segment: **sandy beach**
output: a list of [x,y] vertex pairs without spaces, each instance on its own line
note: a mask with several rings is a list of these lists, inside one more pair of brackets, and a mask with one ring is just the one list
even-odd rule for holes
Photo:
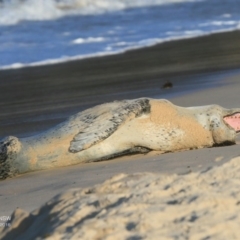
[[[55,65],[0,71],[0,137],[11,135],[22,137],[31,135],[42,131],[63,121],[70,115],[99,103],[122,99],[142,97],[165,98],[180,106],[196,106],[212,104],[218,104],[224,107],[240,107],[239,91],[240,85],[240,47],[239,43],[240,31],[222,33],[191,39],[169,42],[151,47],[132,51],[123,54],[99,58],[95,58]],[[184,175],[194,172],[204,171],[215,166],[220,166],[240,154],[239,144],[237,145],[163,154],[152,152],[145,155],[139,155],[127,156],[107,161],[31,173],[0,182],[1,193],[0,198],[0,215],[8,217],[15,209],[20,208],[29,212],[39,207],[57,194],[72,188],[83,188],[99,184],[118,173],[131,174],[142,172],[153,172],[159,174],[177,174]],[[174,86],[169,89],[162,88],[166,82],[171,82]],[[236,142],[240,144],[240,138]],[[194,185],[194,175],[192,179]]]
[[77,188],[69,190],[53,198],[40,208],[30,213],[18,208],[12,215],[12,226],[6,228],[0,236],[3,239],[81,239],[105,239],[109,240],[132,239],[190,239],[197,240],[208,239],[223,240],[228,239],[235,240],[239,239],[239,224],[240,220],[239,209],[239,170],[240,158],[238,157],[220,167],[216,167],[210,170],[182,175],[173,174],[169,175],[165,174],[148,173],[120,174],[115,176],[101,184],[88,188]]

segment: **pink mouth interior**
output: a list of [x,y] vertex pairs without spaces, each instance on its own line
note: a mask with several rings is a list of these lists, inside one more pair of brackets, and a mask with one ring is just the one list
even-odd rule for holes
[[239,132],[240,130],[240,113],[235,113],[237,114],[234,114],[230,116],[224,117],[224,121],[229,125],[237,132]]

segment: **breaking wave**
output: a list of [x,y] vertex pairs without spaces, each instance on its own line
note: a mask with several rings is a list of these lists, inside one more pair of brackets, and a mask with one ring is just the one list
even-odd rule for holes
[[19,23],[20,21],[29,20],[39,20],[37,21],[56,19],[64,16],[71,15],[89,15],[100,14],[108,12],[115,11],[123,10],[129,8],[133,8],[159,5],[177,3],[184,2],[188,2],[199,1],[197,0],[130,0],[132,1],[126,0],[0,0],[0,25],[10,25]]

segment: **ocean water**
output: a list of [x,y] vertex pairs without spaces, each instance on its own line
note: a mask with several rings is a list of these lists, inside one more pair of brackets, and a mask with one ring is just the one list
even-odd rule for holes
[[48,64],[90,57],[121,53],[127,50],[144,47],[167,41],[171,41],[177,39],[195,37],[218,32],[235,30],[240,28],[240,0],[126,0],[0,0],[0,69],[17,68],[29,66]]

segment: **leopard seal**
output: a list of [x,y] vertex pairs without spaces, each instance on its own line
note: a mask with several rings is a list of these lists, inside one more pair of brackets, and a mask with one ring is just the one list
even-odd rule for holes
[[112,158],[121,155],[130,153],[147,152],[153,150],[164,152],[174,152],[174,151],[208,147],[224,144],[234,144],[236,136],[237,129],[223,119],[234,115],[240,113],[240,108],[232,109],[226,109],[216,105],[184,108],[173,104],[167,100],[163,99],[139,98],[139,99],[116,101],[99,105],[73,115],[64,122],[46,131],[34,136],[25,138],[19,138],[11,136],[4,138],[0,143],[0,179],[3,179],[27,172],[89,162],[104,160]]

